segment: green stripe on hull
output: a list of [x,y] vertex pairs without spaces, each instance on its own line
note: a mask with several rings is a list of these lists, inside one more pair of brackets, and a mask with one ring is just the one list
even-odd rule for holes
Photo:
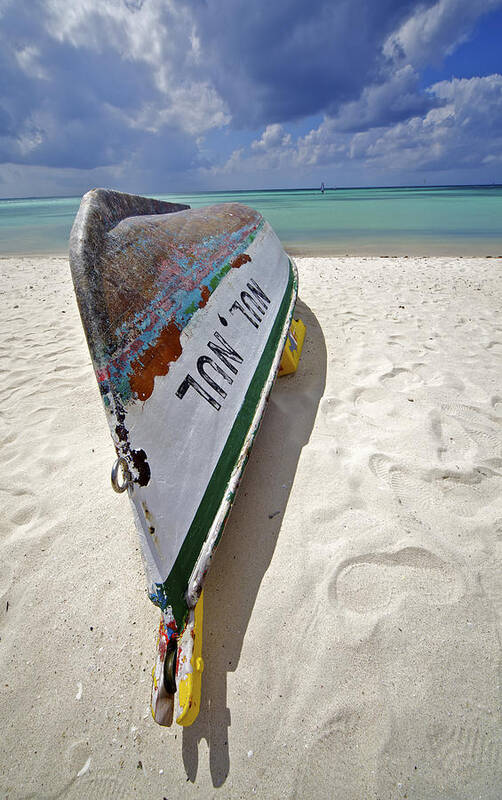
[[150,598],[161,607],[171,606],[178,630],[182,630],[188,611],[185,595],[189,580],[202,548],[228,487],[229,482],[253,419],[263,388],[266,383],[279,343],[290,304],[295,279],[290,261],[287,288],[266,345],[222,453],[169,576],[162,585],[157,584],[155,596]]

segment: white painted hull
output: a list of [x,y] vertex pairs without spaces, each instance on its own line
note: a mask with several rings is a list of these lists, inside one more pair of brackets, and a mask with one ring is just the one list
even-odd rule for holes
[[97,190],[85,197],[72,232],[70,258],[79,305],[117,454],[127,468],[128,486],[146,570],[150,598],[162,609],[152,705],[156,710],[161,693],[164,658],[174,640],[180,647],[177,675],[181,680],[190,668],[191,632],[193,613],[213,551],[219,539],[275,377],[294,308],[297,286],[296,271],[270,226],[257,212],[235,203],[191,211],[165,207],[157,202]]

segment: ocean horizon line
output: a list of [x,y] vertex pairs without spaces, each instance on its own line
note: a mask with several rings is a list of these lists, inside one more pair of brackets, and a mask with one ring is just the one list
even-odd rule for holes
[[[342,191],[400,189],[413,189],[417,190],[438,189],[473,189],[477,188],[490,189],[502,188],[502,183],[462,183],[458,184],[399,184],[346,186],[340,185],[324,186],[324,191]],[[134,193],[146,196],[166,196],[167,194],[182,195],[240,194],[290,192],[321,192],[320,185],[314,186],[287,188],[283,187],[242,189],[205,189],[165,192],[166,191],[136,192]],[[87,189],[82,193],[63,195],[35,195],[12,197],[7,197],[0,196],[0,202],[4,202],[24,200],[42,200],[73,199],[81,197],[89,191],[96,188],[110,189],[128,194],[133,194],[107,186],[96,186]]]

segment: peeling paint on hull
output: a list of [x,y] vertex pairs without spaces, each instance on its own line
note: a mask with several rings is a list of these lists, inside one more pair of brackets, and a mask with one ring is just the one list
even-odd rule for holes
[[[80,310],[117,453],[126,460],[132,478],[128,489],[140,538],[151,600],[162,609],[153,703],[155,707],[167,642],[174,636],[185,651],[177,669],[190,663],[190,622],[215,546],[219,540],[276,374],[294,306],[297,288],[296,271],[267,222],[256,211],[237,204],[224,204],[194,211],[160,204],[153,214],[143,203],[159,202],[95,190],[84,197],[71,236],[70,263]],[[121,219],[119,210],[96,232],[97,209],[102,211],[108,203],[126,206],[127,216]]]

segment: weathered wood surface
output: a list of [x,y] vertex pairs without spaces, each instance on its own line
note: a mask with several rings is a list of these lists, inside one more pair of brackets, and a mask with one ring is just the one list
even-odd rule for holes
[[183,658],[182,636],[198,597],[214,549],[219,538],[278,367],[296,296],[296,272],[274,232],[258,212],[239,204],[222,204],[197,210],[102,190],[95,190],[84,197],[71,234],[70,261],[80,311],[117,454],[126,460],[130,476],[128,491],[133,507],[147,573],[150,598],[162,609],[157,672],[160,681],[163,655],[172,636],[180,637],[180,664],[190,662],[190,652]]

